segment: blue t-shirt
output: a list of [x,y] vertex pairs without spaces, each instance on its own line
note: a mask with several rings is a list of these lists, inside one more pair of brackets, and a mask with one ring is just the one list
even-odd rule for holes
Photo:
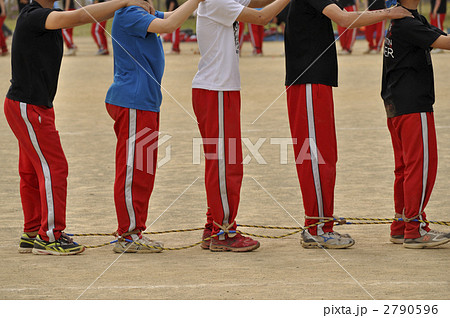
[[114,105],[129,108],[156,112],[160,112],[160,107],[162,100],[161,88],[160,86],[165,64],[164,53],[161,41],[158,34],[147,32],[148,27],[153,20],[157,18],[164,18],[164,13],[157,11],[154,16],[137,6],[129,6],[116,11],[113,22],[112,28],[112,32],[114,56],[114,82],[110,87],[106,96],[105,102]]

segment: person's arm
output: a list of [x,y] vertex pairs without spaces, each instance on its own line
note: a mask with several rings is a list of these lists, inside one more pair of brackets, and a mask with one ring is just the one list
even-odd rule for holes
[[262,8],[274,2],[276,0],[251,0],[248,6],[248,8]]
[[204,0],[188,0],[174,11],[164,13],[164,19],[154,19],[150,24],[147,31],[153,33],[171,33],[180,27],[189,17],[197,8],[199,3]]
[[[2,12],[1,16],[6,16],[6,11],[5,4],[4,0],[0,0],[0,4],[1,12]],[[3,31],[1,30],[0,30],[1,33]]]
[[46,20],[45,28],[49,30],[68,28],[77,26],[88,23],[104,21],[114,16],[115,11],[123,7],[130,6],[140,6],[149,12],[154,11],[149,2],[142,0],[114,0],[90,5],[79,9],[70,11],[54,11],[49,14]]
[[[283,9],[291,0],[276,0],[259,11],[251,8],[245,7],[237,18],[237,21],[245,23],[249,23],[259,25],[265,25],[271,21],[274,17],[280,13]],[[267,1],[265,0],[259,0],[262,1]]]
[[441,0],[436,0],[435,2],[435,6],[436,7],[432,8],[431,15],[432,18],[435,18],[437,14],[437,12],[441,4]]
[[69,11],[70,4],[71,0],[66,0],[65,2],[65,6],[64,10],[67,11]]
[[340,8],[335,4],[330,4],[323,9],[322,13],[333,21],[340,26],[346,28],[356,28],[360,27],[374,24],[387,19],[399,19],[407,17],[413,17],[412,13],[400,6],[395,7],[387,9],[371,11],[359,12],[348,12]]
[[167,11],[170,12],[174,11],[175,6],[175,2],[173,1],[171,1],[169,5],[169,7]]
[[436,48],[450,50],[450,36],[448,35],[441,35],[431,46],[434,48]]

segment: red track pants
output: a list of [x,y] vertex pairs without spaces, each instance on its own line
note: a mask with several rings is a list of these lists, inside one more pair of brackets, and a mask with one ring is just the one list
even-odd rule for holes
[[[338,25],[337,27],[341,46],[343,50],[351,51],[355,40],[356,38],[356,33],[357,29],[349,29],[342,27]],[[348,12],[351,12],[356,11],[356,6],[354,5],[352,6],[347,7],[344,9]]]
[[180,28],[177,28],[176,30],[172,32],[172,40],[171,38],[172,44],[172,51],[176,52],[180,52],[180,46],[179,48],[180,42]]
[[[62,33],[65,44],[66,44],[67,48],[74,48],[75,46],[74,42],[73,41],[73,28],[68,28],[66,29],[62,29]],[[75,10],[73,9],[69,9],[69,11]]]
[[[291,133],[293,140],[297,172],[302,193],[304,207],[306,216],[305,225],[307,226],[318,222],[320,218],[332,217],[334,208],[334,191],[336,174],[337,148],[332,87],[319,84],[304,84],[287,87],[287,99],[288,111]],[[309,229],[311,235],[320,235],[324,233],[333,231],[333,222],[328,222]],[[315,219],[307,219],[311,216]]]
[[430,16],[430,24],[444,31],[444,23],[446,15],[445,13],[440,14],[438,13],[434,18]]
[[97,23],[92,23],[91,29],[91,33],[93,38],[99,49],[100,50],[108,50],[107,38],[106,38],[105,34],[105,30],[107,22],[107,20]]
[[6,43],[6,39],[3,33],[2,27],[6,18],[6,16],[0,16],[0,48],[2,53],[7,53],[8,51]]
[[[248,23],[248,30],[250,38],[253,48],[253,53],[256,54],[262,54],[262,50],[264,35],[264,26],[252,24]],[[242,47],[242,46],[244,42],[244,35],[245,23],[240,22],[239,25],[239,45],[241,51]]]
[[[385,21],[382,21],[375,24],[366,26],[365,29],[365,33],[366,39],[368,42],[370,51],[371,50],[375,50],[380,51],[382,46],[385,34]],[[376,34],[375,39],[374,38],[374,34]]]
[[[414,113],[387,119],[387,123],[391,136],[393,146],[395,161],[395,175],[394,190],[395,212],[398,214],[404,214],[406,218],[417,218],[422,220],[426,220],[425,212],[420,217],[416,217],[419,213],[424,210],[429,200],[435,182],[437,171],[437,146],[434,119],[433,113]],[[394,221],[391,226],[391,235],[403,235],[407,238],[416,238],[424,235],[429,229],[428,224],[411,221],[412,222],[400,222]]]
[[117,137],[116,156],[116,171],[114,189],[114,197],[118,222],[118,231],[118,235],[135,230],[143,231],[147,228],[145,224],[147,219],[149,201],[153,189],[157,162],[157,151],[159,127],[159,113],[148,111],[139,110],[116,106],[107,103],[106,107],[109,114],[115,122],[114,127],[115,133]]
[[[206,228],[213,228],[213,234],[218,233],[220,229],[212,222],[214,221],[220,225],[232,224],[236,217],[240,199],[240,192],[243,175],[240,118],[240,91],[213,91],[193,88],[192,95],[193,107],[196,115],[200,132],[202,137],[205,157],[205,182],[208,207]],[[230,230],[236,230],[235,224]]]
[[58,239],[65,228],[68,166],[61,144],[59,134],[55,126],[55,119],[54,110],[10,100],[6,97],[4,107],[6,118],[19,143],[19,159],[20,193],[24,216],[24,232],[30,232],[39,231],[39,235],[45,240],[52,242]]

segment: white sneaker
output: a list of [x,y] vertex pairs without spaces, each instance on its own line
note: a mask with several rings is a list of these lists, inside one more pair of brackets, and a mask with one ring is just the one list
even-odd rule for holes
[[73,47],[75,48],[69,48],[65,54],[67,56],[75,56],[76,54],[77,48]]
[[318,248],[337,249],[341,249],[350,247],[356,243],[348,234],[340,234],[336,232],[328,232],[321,235],[315,235],[317,236],[312,235],[307,231],[303,231],[301,235],[302,241],[301,240],[302,247],[307,248]]
[[350,55],[351,53],[351,51],[347,50],[341,50],[339,53],[339,55]]
[[418,238],[413,239],[409,239],[405,238],[404,240],[403,247],[408,248],[417,249],[433,247],[441,245],[450,242],[450,233],[444,233],[432,230],[431,229],[428,233]]
[[133,240],[133,243],[125,240],[117,242],[112,250],[117,253],[157,253],[161,252],[164,245],[162,242],[154,241],[147,238],[143,236],[142,238]]

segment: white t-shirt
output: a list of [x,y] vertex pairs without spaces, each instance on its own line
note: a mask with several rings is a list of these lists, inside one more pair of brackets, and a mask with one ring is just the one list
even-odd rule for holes
[[238,36],[239,26],[236,20],[242,11],[250,2],[250,0],[205,0],[199,4],[197,15],[197,40],[201,57],[198,67],[198,71],[193,80],[192,87],[196,88],[219,91],[240,91],[239,58],[239,43]]

